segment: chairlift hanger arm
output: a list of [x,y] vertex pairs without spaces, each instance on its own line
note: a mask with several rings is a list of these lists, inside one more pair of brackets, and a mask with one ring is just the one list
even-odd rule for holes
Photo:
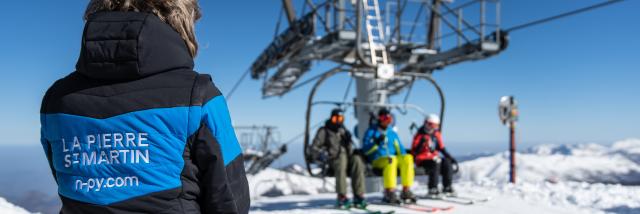
[[310,155],[308,151],[310,140],[310,121],[313,99],[318,88],[325,80],[343,71],[342,69],[333,69],[324,73],[317,81],[311,90],[307,102],[307,106],[305,118],[305,125],[304,144],[304,148],[303,146],[304,152],[305,160],[309,174],[313,176],[314,174],[311,169],[311,160],[309,159]]
[[439,85],[431,75],[431,74],[415,72],[403,72],[399,75],[406,76],[415,77],[424,79],[428,81],[434,86],[437,91],[439,95],[441,104],[440,113],[440,117],[441,121],[439,125],[439,128],[441,132],[443,129],[444,117],[446,104],[445,99],[444,93]]

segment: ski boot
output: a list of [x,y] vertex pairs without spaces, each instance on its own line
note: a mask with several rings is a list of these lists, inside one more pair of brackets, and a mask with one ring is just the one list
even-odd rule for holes
[[351,207],[351,201],[343,194],[338,194],[336,204],[336,208],[341,209],[350,209]]
[[366,200],[365,199],[363,195],[355,195],[353,199],[352,207],[359,209],[366,209],[367,205],[368,205]]
[[426,198],[431,199],[442,199],[442,196],[439,191],[437,187],[435,188],[429,188]]
[[443,192],[443,194],[447,197],[456,197],[457,195],[457,194],[454,189],[450,186],[448,187],[444,187]]
[[404,189],[402,192],[400,197],[401,197],[403,203],[408,204],[416,204],[417,201],[415,195],[408,189]]
[[385,189],[384,196],[382,200],[383,203],[394,204],[398,205],[402,203],[401,202],[398,198],[394,190]]

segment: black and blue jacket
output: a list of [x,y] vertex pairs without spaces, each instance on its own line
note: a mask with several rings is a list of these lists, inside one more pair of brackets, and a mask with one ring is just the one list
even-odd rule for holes
[[240,147],[233,129],[225,100],[208,75],[199,74],[193,71],[193,60],[184,41],[176,31],[153,14],[132,12],[101,12],[90,17],[85,26],[81,52],[75,71],[54,83],[44,96],[41,111],[41,140],[58,187],[58,192],[63,203],[61,213],[248,213],[250,202],[248,186]]

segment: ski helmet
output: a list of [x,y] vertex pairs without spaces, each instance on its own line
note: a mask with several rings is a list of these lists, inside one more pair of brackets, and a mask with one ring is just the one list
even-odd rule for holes
[[425,123],[427,123],[440,124],[440,119],[438,115],[434,114],[429,114],[425,120]]

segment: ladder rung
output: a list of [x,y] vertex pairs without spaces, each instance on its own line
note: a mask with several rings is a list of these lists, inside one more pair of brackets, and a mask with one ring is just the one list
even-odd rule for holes
[[380,44],[374,44],[373,47],[374,49],[379,50],[386,50],[386,47],[384,45]]
[[375,51],[381,51],[386,50],[386,46],[385,46],[381,44],[372,44],[374,45],[370,45],[364,46],[361,48],[369,50],[372,46],[373,47]]

